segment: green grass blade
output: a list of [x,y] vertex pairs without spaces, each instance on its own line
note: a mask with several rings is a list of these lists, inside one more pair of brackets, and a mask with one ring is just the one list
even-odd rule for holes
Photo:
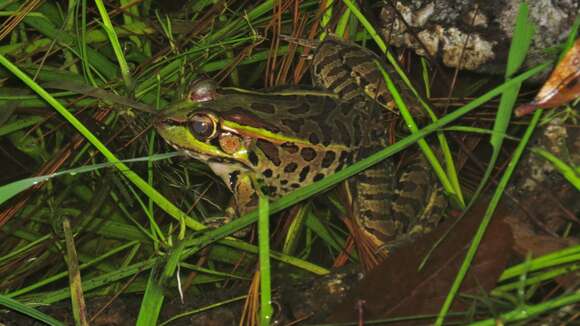
[[[501,96],[498,110],[494,122],[493,131],[490,140],[493,150],[492,154],[483,177],[473,197],[472,203],[480,194],[492,173],[500,153],[504,138],[503,135],[507,134],[507,129],[511,120],[513,108],[517,98],[521,84],[519,83],[508,89]],[[519,10],[514,33],[521,33],[522,35],[514,34],[510,48],[506,70],[506,80],[509,80],[514,72],[518,69],[525,58],[526,52],[521,51],[528,49],[531,41],[531,37],[533,33],[533,27],[524,26],[531,23],[527,17],[527,5],[521,2]],[[517,47],[521,48],[515,49]]]
[[141,326],[156,326],[159,315],[164,299],[163,287],[159,283],[159,274],[158,267],[154,266],[150,271],[143,299],[141,303],[136,325]]
[[[61,272],[43,279],[38,282],[22,288],[8,294],[6,297],[11,298],[17,297],[28,293],[34,290],[55,282],[59,281],[63,278],[67,277],[67,272]],[[139,241],[132,241],[112,249],[106,253],[79,266],[80,270],[82,270],[101,262],[126,249],[135,246]]]
[[[383,76],[387,87],[401,114],[407,126],[412,133],[418,133],[418,128],[411,115],[398,90],[393,82],[381,65],[377,62],[376,64]],[[418,144],[432,166],[447,193],[451,196],[455,198],[458,203],[462,203],[462,202],[438,160],[436,156],[424,139],[419,139]]]
[[307,215],[306,223],[307,227],[325,242],[327,246],[331,247],[333,249],[337,252],[339,252],[343,250],[346,240],[342,237],[341,237],[328,229],[327,226],[322,223],[320,219],[312,214]]
[[[317,275],[324,275],[330,272],[326,269],[315,264],[295,257],[271,250],[270,255],[271,258],[284,263],[310,272]],[[235,248],[253,254],[258,254],[258,247],[255,246],[236,239],[227,238],[221,240],[220,243],[232,248]],[[197,246],[184,252],[184,256],[181,258],[187,257],[197,252]],[[188,243],[191,246],[196,246],[197,241]],[[225,238],[225,235],[221,236]]]
[[42,322],[48,325],[55,326],[64,326],[66,325],[48,315],[45,314],[22,303],[16,300],[12,299],[0,294],[0,305],[12,310],[16,311]]
[[[137,325],[157,325],[157,323],[165,297],[164,284],[168,284],[169,280],[173,277],[177,277],[178,283],[179,285],[180,275],[177,271],[184,247],[182,241],[178,245],[174,247],[166,262],[163,272],[160,274],[158,270],[158,266],[155,266],[151,269],[144,295],[142,300],[138,317]],[[178,288],[181,295],[181,288]]]
[[522,320],[529,320],[533,317],[547,312],[554,311],[560,307],[580,302],[580,293],[573,293],[551,300],[549,300],[537,305],[526,305],[518,308],[518,309],[505,313],[493,318],[477,322],[470,324],[473,326],[496,326],[500,320],[504,323],[508,322],[513,323]]
[[259,207],[258,230],[259,252],[260,290],[260,325],[268,325],[270,324],[273,312],[271,301],[271,282],[270,259],[270,247],[269,243],[270,239],[269,232],[269,204],[268,199],[263,195],[259,195]]
[[[60,171],[49,175],[28,178],[16,181],[0,187],[0,205],[19,193],[24,191],[38,184],[49,180],[55,177],[66,175],[75,175],[95,171],[104,168],[109,168],[116,165],[113,163],[102,163],[98,164],[82,166],[77,168]],[[174,153],[159,154],[144,158],[139,158],[124,160],[119,162],[127,162],[150,161],[161,160],[176,156],[178,152],[172,152]]]
[[62,224],[66,247],[66,254],[65,258],[67,265],[69,280],[69,285],[71,300],[71,305],[73,313],[73,317],[75,321],[75,325],[84,326],[88,326],[86,310],[86,306],[82,284],[80,269],[78,263],[78,257],[73,235],[73,232],[68,218],[65,218]]
[[508,55],[508,60],[505,74],[505,78],[511,77],[520,67],[526,58],[527,52],[531,43],[535,28],[533,24],[529,19],[528,14],[528,6],[525,2],[521,2],[519,7],[518,14],[511,44]]
[[112,47],[116,57],[127,89],[132,89],[132,81],[130,71],[125,57],[117,35],[114,27],[112,24],[104,4],[101,0],[95,0],[95,3],[98,9],[100,15],[103,22],[103,27],[109,38]]
[[474,237],[454,282],[442,307],[436,321],[435,325],[443,325],[444,319],[452,303],[454,298],[458,291],[476,253],[479,245],[491,220],[496,207],[503,195],[513,172],[529,141],[538,122],[541,115],[541,111],[536,111],[521,141],[518,145],[510,162],[498,184],[497,188],[484,215],[481,223]]
[[[107,285],[109,285],[119,280],[129,277],[146,270],[150,269],[162,260],[158,258],[151,258],[113,271],[99,276],[84,280],[82,286],[87,293],[92,290]],[[51,304],[70,297],[70,293],[68,287],[50,292],[25,297],[27,301],[47,304]]]
[[282,248],[282,252],[290,255],[294,254],[296,246],[299,242],[300,235],[304,229],[304,226],[306,217],[306,213],[310,211],[309,205],[301,205],[286,233],[284,241]]
[[[534,259],[529,262],[528,271],[534,271],[539,269],[553,266],[564,263],[570,261],[575,261],[580,254],[580,245],[576,245],[571,247],[560,250]],[[506,280],[517,276],[525,272],[523,264],[518,264],[507,269],[503,272],[498,282],[502,282]]]
[[[462,132],[469,133],[486,134],[490,135],[494,134],[494,131],[489,129],[467,126],[455,125],[457,126],[453,126],[444,128],[445,131]],[[503,135],[505,139],[507,139],[515,141],[519,141],[521,139],[519,138],[508,135]]]
[[15,120],[9,123],[5,124],[0,127],[0,137],[5,135],[34,125],[44,120],[44,118],[37,116],[30,116],[32,117],[20,118]]

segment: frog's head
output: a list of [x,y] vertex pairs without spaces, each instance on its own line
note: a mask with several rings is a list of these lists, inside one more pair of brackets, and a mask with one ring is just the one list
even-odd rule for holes
[[213,162],[217,163],[234,161],[240,163],[244,166],[248,166],[248,153],[247,148],[252,140],[241,134],[235,129],[227,125],[219,109],[227,105],[228,99],[217,94],[216,86],[210,81],[204,80],[194,84],[185,99],[174,103],[160,112],[154,121],[154,125],[158,132],[171,146],[186,153],[193,158],[209,163]]

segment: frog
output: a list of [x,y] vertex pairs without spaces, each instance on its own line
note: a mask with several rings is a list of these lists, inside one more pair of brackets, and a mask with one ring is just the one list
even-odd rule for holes
[[[234,196],[227,215],[236,216],[243,215],[257,208],[260,193],[274,200],[304,186],[314,183],[379,150],[388,146],[389,122],[393,119],[394,103],[376,66],[380,59],[374,53],[356,44],[329,36],[315,49],[310,70],[314,86],[296,86],[259,91],[230,87],[219,87],[209,80],[195,82],[185,98],[170,105],[159,113],[153,124],[160,135],[169,145],[206,164],[221,179]],[[407,164],[407,169],[397,177],[393,160],[387,159],[349,179],[346,188],[351,201],[356,223],[377,250],[383,250],[391,244],[412,234],[428,232],[441,218],[432,212],[441,209],[442,196],[431,173],[425,167],[423,155],[418,155]],[[396,79],[397,87],[405,87],[401,79]]]

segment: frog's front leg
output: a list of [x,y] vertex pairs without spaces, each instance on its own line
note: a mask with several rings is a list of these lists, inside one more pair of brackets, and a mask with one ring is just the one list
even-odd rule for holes
[[[225,211],[225,216],[217,218],[212,218],[205,223],[210,227],[219,227],[233,220],[250,212],[258,206],[258,196],[252,174],[239,166],[225,165],[219,162],[212,162],[208,165],[216,174],[220,176],[233,195]],[[242,237],[244,234],[237,232],[236,236]]]
[[245,215],[258,207],[259,200],[256,188],[256,182],[250,174],[251,173],[235,173],[230,175],[228,185],[233,194],[233,199],[230,203],[230,208],[229,206],[225,214],[233,218]]

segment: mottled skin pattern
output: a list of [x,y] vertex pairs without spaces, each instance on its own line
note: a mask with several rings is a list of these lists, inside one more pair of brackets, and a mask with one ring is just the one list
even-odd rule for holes
[[[438,222],[447,204],[427,163],[422,154],[417,153],[414,158],[405,162],[398,179],[392,160],[386,160],[364,171],[349,181],[348,185],[353,201],[353,213],[363,232],[378,248],[416,234],[429,232]],[[418,100],[408,91],[404,82],[395,71],[372,52],[355,44],[333,37],[329,37],[319,45],[315,52],[311,69],[314,84],[334,92],[343,100],[352,103],[366,102],[367,107],[372,106],[371,102],[377,103],[389,110],[395,110],[395,104],[376,65],[380,64],[390,76],[414,116],[423,117]],[[359,158],[365,157],[385,147],[384,140],[379,141],[378,135],[371,143],[362,145],[357,154]],[[380,122],[384,124],[382,128],[386,128],[385,120]]]
[[[205,84],[193,88],[188,98],[164,110],[156,120],[155,124],[161,136],[174,147],[185,151],[192,157],[206,162],[216,175],[221,177],[234,195],[236,215],[246,213],[257,207],[257,191],[261,191],[274,199],[305,185],[315,182],[336,171],[387,146],[387,125],[393,114],[385,109],[392,101],[375,66],[376,56],[371,52],[353,44],[330,38],[321,44],[315,52],[311,71],[315,86],[332,92],[300,88],[266,92],[256,92],[232,88],[214,89]],[[409,233],[422,233],[434,223],[431,212],[439,208],[440,201],[431,176],[422,157],[418,156],[411,161],[397,181],[392,160],[384,161],[349,180],[349,189],[353,199],[354,214],[362,229],[377,247],[394,241]],[[403,85],[397,77],[396,84]]]

